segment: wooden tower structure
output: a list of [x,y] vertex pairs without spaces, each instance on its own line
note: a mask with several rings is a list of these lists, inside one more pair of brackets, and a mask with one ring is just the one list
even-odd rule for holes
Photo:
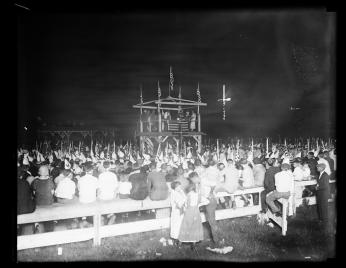
[[[141,92],[141,102],[132,107],[140,110],[139,124],[137,126],[136,135],[139,139],[141,152],[145,152],[145,148],[152,148],[154,153],[158,152],[160,147],[163,148],[163,144],[168,140],[173,140],[180,155],[184,143],[185,144],[185,140],[192,138],[197,142],[198,150],[200,153],[202,145],[202,136],[206,134],[202,132],[201,125],[201,118],[200,109],[208,104],[201,102],[199,88],[197,89],[198,101],[194,101],[181,98],[181,93],[179,89],[179,98],[169,96],[165,98],[161,98],[161,92],[158,84],[159,95],[158,93],[158,99],[145,102],[143,101]],[[194,116],[185,116],[187,113]],[[195,127],[191,127],[193,124]]]

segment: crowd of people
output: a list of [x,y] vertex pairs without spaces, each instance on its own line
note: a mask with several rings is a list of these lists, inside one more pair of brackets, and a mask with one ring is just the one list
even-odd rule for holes
[[[329,179],[335,179],[336,163],[336,149],[334,144],[322,142],[321,146],[317,145],[313,148],[290,144],[272,144],[270,152],[264,143],[256,144],[238,144],[234,146],[223,144],[203,147],[198,153],[195,146],[188,146],[185,152],[180,153],[170,146],[154,155],[146,152],[141,153],[137,147],[126,145],[109,145],[97,143],[94,147],[82,146],[70,148],[57,148],[49,147],[44,150],[22,147],[18,149],[17,174],[18,184],[18,214],[32,213],[38,206],[50,206],[54,203],[70,204],[76,202],[87,204],[100,200],[128,199],[141,200],[148,198],[152,200],[164,200],[170,198],[172,208],[171,213],[171,236],[178,244],[182,242],[194,243],[203,240],[203,231],[199,211],[205,211],[214,243],[219,246],[223,243],[222,234],[215,219],[215,211],[218,207],[227,208],[234,208],[261,203],[263,213],[269,209],[274,213],[281,213],[275,199],[288,198],[294,190],[294,181],[317,179],[317,186],[306,187],[305,195],[316,195],[319,219],[322,225],[328,224],[328,201],[331,191],[329,184]],[[216,193],[221,192],[234,193],[237,189],[264,186],[261,196],[249,194],[232,197],[216,198]],[[45,223],[20,225],[19,232],[23,234],[42,232],[48,227]],[[91,226],[90,218],[74,218],[70,224],[71,228]],[[102,217],[103,224],[114,224],[116,217],[115,213]]]

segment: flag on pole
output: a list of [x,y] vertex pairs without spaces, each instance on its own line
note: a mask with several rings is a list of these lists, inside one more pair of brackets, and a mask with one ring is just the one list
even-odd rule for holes
[[172,90],[173,91],[174,78],[172,70],[172,67],[170,67],[170,92]]
[[162,98],[161,97],[161,91],[159,83],[159,80],[158,83],[158,99]]
[[198,103],[202,102],[201,101],[201,96],[199,86],[199,82],[198,84],[197,91]]

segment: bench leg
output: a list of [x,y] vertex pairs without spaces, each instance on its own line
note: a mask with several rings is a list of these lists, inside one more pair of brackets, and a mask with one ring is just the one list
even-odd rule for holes
[[284,204],[283,202],[282,218],[282,235],[285,236],[287,231],[287,206],[288,206],[286,202]]
[[94,230],[94,236],[93,245],[96,246],[100,246],[101,244],[100,230],[101,222],[101,215],[98,213],[93,216]]

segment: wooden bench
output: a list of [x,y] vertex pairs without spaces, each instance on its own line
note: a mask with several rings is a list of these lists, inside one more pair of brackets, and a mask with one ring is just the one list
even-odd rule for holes
[[[107,237],[136,233],[162,229],[170,227],[170,198],[160,201],[153,201],[148,198],[141,201],[129,199],[116,199],[108,201],[98,201],[88,204],[82,204],[78,202],[71,204],[62,204],[54,203],[53,205],[45,207],[41,206],[36,208],[35,212],[28,214],[17,215],[17,224],[25,224],[38,222],[59,220],[80,217],[84,217],[93,216],[93,227],[78,229],[66,230],[28,235],[17,236],[17,250],[55,245],[76,242],[85,241],[93,239],[93,245],[97,246],[101,244],[101,239]],[[120,213],[147,210],[153,209],[157,212],[155,219],[144,220],[101,226],[101,215],[113,213]],[[234,209],[224,209],[216,211],[216,220],[238,217],[256,214],[261,210],[260,201],[258,205]],[[264,190],[262,186],[254,188],[239,190],[232,194],[224,193],[217,193],[216,197],[220,197],[245,194],[250,193],[259,193]],[[205,215],[201,212],[202,221],[205,222]]]
[[[312,185],[316,185],[318,181],[314,180],[306,180],[304,181],[295,181],[295,193],[288,199],[281,198],[277,200],[282,204],[281,216],[277,216],[272,213],[268,208],[267,213],[268,218],[272,220],[281,227],[282,231],[282,235],[285,236],[287,231],[287,217],[296,215],[296,208],[304,203],[305,199],[308,205],[312,205],[316,204],[316,196],[302,198],[303,188],[304,190],[305,186]],[[330,183],[335,183],[335,180],[330,180]],[[330,199],[329,202],[333,202],[333,199]]]

